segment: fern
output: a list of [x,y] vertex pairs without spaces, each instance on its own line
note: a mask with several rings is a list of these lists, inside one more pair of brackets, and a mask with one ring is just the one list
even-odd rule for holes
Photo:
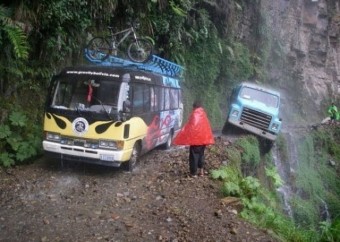
[[187,16],[187,12],[175,4],[174,1],[170,1],[170,5],[173,11],[178,15],[182,17],[186,17]]
[[3,22],[3,24],[9,24],[11,23],[11,19],[9,17],[11,14],[11,9],[6,7],[2,5],[0,5],[0,22]]
[[0,5],[0,34],[3,33],[3,34],[9,41],[14,53],[14,56],[20,59],[27,59],[28,57],[28,52],[29,48],[27,39],[25,33],[19,28],[21,27],[16,26],[14,22],[10,19],[11,11],[10,9]]
[[22,30],[20,28],[12,26],[5,26],[4,28],[3,26],[3,31],[6,32],[7,36],[11,43],[13,47],[14,53],[17,58],[23,59],[27,59],[28,57],[28,48],[29,50],[28,43],[26,37],[26,36]]

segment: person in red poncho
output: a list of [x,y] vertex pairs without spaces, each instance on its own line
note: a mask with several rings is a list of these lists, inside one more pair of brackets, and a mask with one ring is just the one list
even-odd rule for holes
[[193,104],[193,109],[189,117],[188,121],[183,127],[177,135],[173,141],[173,144],[178,145],[189,145],[189,163],[190,173],[193,177],[197,175],[197,170],[199,169],[198,175],[203,176],[204,174],[204,164],[205,162],[204,157],[204,153],[206,145],[210,145],[215,143],[210,124],[207,116],[199,101],[195,101]]

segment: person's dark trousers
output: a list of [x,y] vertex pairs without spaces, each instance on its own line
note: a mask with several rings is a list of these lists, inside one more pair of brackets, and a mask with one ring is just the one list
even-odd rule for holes
[[197,169],[200,168],[200,169],[203,168],[204,164],[204,157],[205,145],[202,145],[198,146],[190,146],[189,151],[189,162],[190,174],[193,175],[197,175]]

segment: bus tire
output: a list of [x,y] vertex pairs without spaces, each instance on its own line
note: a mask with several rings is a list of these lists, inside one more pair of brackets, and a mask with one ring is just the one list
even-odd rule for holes
[[132,172],[135,168],[139,160],[140,154],[140,146],[138,142],[137,141],[134,145],[131,156],[130,160],[127,163],[127,167],[126,167],[129,172]]
[[172,144],[173,138],[173,134],[172,130],[169,134],[168,138],[165,144],[164,145],[164,149],[168,150],[168,148],[169,150]]

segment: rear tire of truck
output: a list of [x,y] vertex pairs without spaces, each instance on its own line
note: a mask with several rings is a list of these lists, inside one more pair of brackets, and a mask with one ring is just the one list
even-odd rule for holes
[[260,139],[259,139],[261,150],[263,154],[266,154],[271,151],[272,148],[274,144],[274,141],[262,138]]

